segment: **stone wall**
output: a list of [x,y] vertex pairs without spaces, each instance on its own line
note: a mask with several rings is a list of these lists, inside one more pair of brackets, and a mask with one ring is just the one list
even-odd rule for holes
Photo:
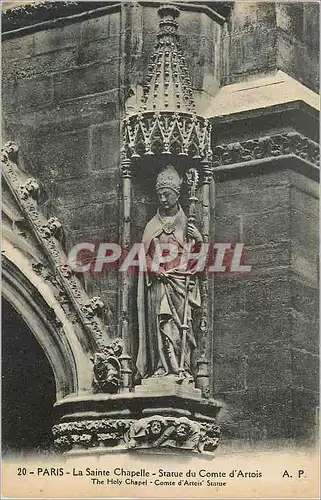
[[315,2],[282,3],[276,2],[235,2],[224,33],[224,60],[223,83],[235,83],[279,69],[283,71],[318,93],[319,85],[319,5]]
[[225,54],[224,58],[226,66],[223,84],[235,83],[252,77],[252,76],[265,74],[271,71],[275,70],[277,50],[276,43],[276,30],[275,7],[275,3],[247,2],[235,2],[232,13],[229,19],[225,33]]
[[292,4],[276,3],[277,39],[278,48],[277,67],[285,72],[310,88],[317,92],[319,91],[319,6],[317,2],[290,3]]
[[[3,98],[4,126],[7,136],[16,140],[24,157],[28,159],[25,168],[40,181],[46,193],[44,207],[48,215],[55,215],[62,221],[66,233],[67,247],[79,241],[118,241],[118,220],[120,125],[122,114],[122,93],[120,83],[121,51],[121,15],[118,8],[99,17],[88,18],[62,27],[41,30],[24,36],[7,39],[3,44]],[[108,278],[87,279],[88,292],[97,295],[102,295],[110,307],[110,324],[116,324],[117,277],[112,271]]]
[[299,434],[306,439],[315,438],[315,418],[318,402],[318,196],[317,183],[296,172],[286,170],[216,183],[215,232],[216,240],[227,241],[235,239],[244,243],[248,261],[253,270],[245,276],[220,275],[215,276],[214,298],[214,332],[213,336],[215,393],[220,394],[235,412],[230,413],[225,424],[227,435],[247,440],[292,438]]

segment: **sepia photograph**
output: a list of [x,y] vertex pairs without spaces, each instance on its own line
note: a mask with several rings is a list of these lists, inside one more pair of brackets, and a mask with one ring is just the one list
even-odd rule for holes
[[1,1],[2,261],[1,346],[2,498],[320,498],[319,389],[319,41],[320,3],[304,1],[58,1]]

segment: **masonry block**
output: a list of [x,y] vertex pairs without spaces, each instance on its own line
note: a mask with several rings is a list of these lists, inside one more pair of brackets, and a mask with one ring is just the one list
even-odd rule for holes
[[[292,399],[292,392],[290,388],[283,388],[281,383],[280,386],[271,390],[267,388],[262,390],[255,389],[249,391],[248,398],[245,399],[248,406],[248,414],[251,424],[257,428],[259,440],[263,442],[269,440],[270,444],[272,440],[291,439],[293,436],[293,422]],[[271,372],[268,369],[268,374]]]
[[13,83],[8,84],[3,88],[4,96],[4,113],[12,114],[18,111],[24,113],[30,111],[34,111],[38,108],[46,106],[50,104],[52,100],[52,80],[51,76],[38,76],[36,77],[17,80]]
[[242,356],[234,355],[222,355],[215,355],[215,359],[213,376],[216,381],[216,388],[218,392],[235,391],[245,389],[245,372],[246,368],[245,361]]
[[233,83],[247,79],[249,75],[257,73],[262,73],[270,71],[276,67],[276,59],[277,55],[276,42],[276,36],[275,29],[262,29],[262,27],[254,27],[253,30],[246,31],[238,36],[232,33],[231,37],[230,68],[229,83]]
[[71,101],[65,101],[57,103],[52,108],[38,110],[33,114],[33,118],[30,114],[23,115],[29,127],[32,125],[42,131],[47,130],[50,134],[52,130],[55,132],[69,132],[73,130],[84,129],[93,125],[108,121],[115,120],[119,111],[119,103],[116,97],[118,90],[113,90],[90,96],[80,97]]
[[47,52],[55,51],[59,49],[72,47],[76,46],[79,40],[80,32],[80,27],[79,23],[75,23],[62,27],[57,27],[53,29],[39,31],[34,34],[34,54],[41,54]]
[[318,260],[319,244],[319,236],[317,228],[317,221],[315,217],[309,216],[302,212],[298,209],[293,208],[291,216],[291,233],[293,241],[293,244],[302,248],[304,254],[308,260],[315,262]]
[[290,238],[290,223],[291,219],[289,210],[282,209],[264,213],[251,215],[249,214],[243,216],[243,237],[242,241],[247,245],[258,245],[289,240]]
[[30,34],[20,37],[10,38],[12,39],[6,39],[4,43],[2,43],[2,57],[3,63],[9,63],[13,59],[18,59],[26,57],[31,57],[34,53],[34,38],[32,34]]
[[121,17],[120,12],[116,12],[104,15],[84,20],[81,26],[81,42],[88,42],[94,40],[107,39],[120,33],[121,25]]
[[121,56],[120,51],[120,38],[119,34],[102,40],[95,40],[90,42],[82,43],[79,48],[78,57],[78,64],[82,65],[98,61],[105,63],[114,59],[117,55]]
[[110,220],[110,218],[115,216],[115,204],[112,202],[104,203],[91,203],[80,207],[76,207],[69,211],[69,224],[70,228],[75,230],[79,230],[85,225],[89,225],[93,228],[100,228],[102,224],[102,221]]
[[317,317],[312,317],[293,308],[292,308],[290,312],[290,320],[289,327],[291,332],[292,340],[292,345],[296,348],[305,350],[313,354],[319,354],[319,325]]
[[222,214],[225,216],[232,217],[269,211],[287,209],[289,205],[290,193],[288,187],[277,186],[275,187],[269,187],[259,190],[252,190],[250,197],[248,193],[241,194],[237,194],[227,197],[218,197],[216,202],[215,209],[216,214]]
[[226,411],[222,415],[222,431],[227,439],[234,439],[240,445],[243,440],[244,443],[259,445],[262,449],[265,445],[271,446],[274,440],[288,439],[293,437],[293,431],[292,390],[288,388],[278,390],[274,389],[263,388],[261,389],[248,389],[247,391],[231,392],[225,393],[224,398],[226,406]]
[[[320,13],[318,4],[313,2],[303,3],[303,35],[304,41],[307,45],[309,47],[317,53],[318,53],[320,44],[319,35],[320,31],[319,18]],[[300,31],[296,34],[300,36]]]
[[317,287],[318,285],[319,274],[318,267],[318,258],[316,257],[314,258],[308,257],[307,253],[303,247],[297,246],[294,241],[292,246],[292,250],[291,267],[294,273],[303,280],[307,281],[311,285]]
[[[64,179],[86,175],[88,168],[88,155],[89,147],[88,130],[80,130],[54,134],[53,133],[42,136],[39,134],[37,141],[34,145],[34,161],[36,162],[36,168],[39,173],[40,178],[49,179],[53,176],[56,178]],[[35,151],[38,151],[36,156]]]
[[[107,200],[110,202],[117,204],[119,195],[118,192],[119,184],[119,180],[116,175],[108,170],[104,172],[94,173],[87,172],[87,175],[72,179],[67,183],[62,179],[56,180],[56,198],[57,204],[64,206],[65,208],[70,207],[84,206],[90,203],[103,203]],[[79,197],[79,193],[83,193],[81,197]]]
[[274,343],[276,347],[281,348],[286,343],[290,342],[293,334],[289,317],[289,313],[286,315],[281,315],[276,312],[271,314],[264,312],[228,314],[222,317],[215,316],[213,338],[214,352],[228,354],[236,353],[244,355],[249,355],[249,346],[254,346],[258,351],[262,348],[260,347],[270,343]]
[[261,389],[265,387],[270,388],[280,389],[284,387],[289,387],[293,383],[292,360],[290,349],[288,349],[284,346],[282,347],[278,344],[263,345],[259,348],[255,345],[249,346],[246,374],[247,385],[248,389],[252,388]]
[[294,388],[292,391],[292,432],[296,439],[302,439],[305,445],[314,445],[319,442],[319,394],[314,392],[308,391],[305,389]]
[[292,359],[293,381],[293,385],[296,387],[308,390],[309,392],[314,391],[317,395],[319,392],[319,360],[318,355],[309,353],[304,349],[298,349],[292,348]]
[[14,85],[15,79],[31,78],[40,75],[50,75],[54,73],[66,70],[76,65],[77,59],[77,51],[75,47],[71,48],[67,48],[37,55],[32,57],[20,58],[11,60],[8,62],[4,62],[3,66],[4,74],[4,80]]
[[246,303],[245,289],[244,288],[242,279],[235,278],[227,281],[224,276],[217,274],[215,277],[214,300],[214,306],[215,316],[218,317],[232,313],[241,313],[245,311]]
[[228,83],[233,83],[240,80],[245,79],[254,74],[267,72],[276,67],[276,29],[275,8],[273,4],[268,4],[252,3],[246,4],[245,2],[234,5],[234,11],[229,29],[229,56]]
[[91,166],[92,170],[119,170],[120,154],[120,134],[121,124],[119,120],[116,120],[92,127],[91,132]]
[[278,270],[273,274],[269,272],[269,276],[257,276],[251,279],[250,277],[244,285],[244,292],[246,296],[246,311],[251,312],[256,312],[263,311],[271,313],[279,311],[281,315],[284,314],[284,310],[291,306],[291,292],[289,280],[289,274],[286,270],[278,271]]
[[225,242],[233,244],[241,241],[241,219],[239,216],[231,217],[226,217],[216,212],[215,217],[215,221],[211,228],[215,241],[220,242]]
[[239,179],[231,179],[220,182],[216,182],[215,186],[216,194],[216,198],[227,196],[232,196],[238,194],[242,194],[250,196],[253,191],[263,191],[268,188],[286,187],[290,185],[292,177],[289,171],[284,170],[277,172],[267,172],[263,175],[252,175]]
[[313,318],[317,318],[319,313],[319,298],[318,287],[311,286],[303,281],[298,277],[292,274],[290,283],[291,291],[291,299],[292,305],[296,310],[305,314]]
[[[95,244],[97,249],[100,243],[105,242],[118,242],[119,238],[118,229],[113,222],[106,222],[99,228],[92,228],[89,226],[79,230],[71,229],[73,230],[69,231],[71,236],[68,247],[68,251],[74,245],[78,243],[85,242],[91,242]],[[69,225],[68,210],[63,207],[59,207],[60,214],[60,218],[64,220],[64,224]]]
[[91,64],[64,72],[55,74],[53,82],[54,84],[54,98],[56,101],[60,101],[107,91],[118,87],[119,83],[119,73],[118,69],[119,63],[117,56],[115,56],[115,59],[104,64],[98,63]]
[[298,211],[305,214],[309,217],[313,217],[318,219],[319,215],[319,200],[311,194],[303,191],[295,187],[291,187],[290,196],[291,206],[294,212]]
[[278,32],[278,53],[277,62],[278,68],[287,73],[313,90],[317,91],[319,87],[318,54],[318,52],[311,51],[310,47],[303,45],[299,42],[293,41],[285,34]]
[[292,262],[292,246],[291,241],[285,241],[278,243],[268,243],[263,245],[244,247],[243,252],[246,253],[248,265],[252,266],[251,272],[258,272],[262,269],[273,268],[281,266],[286,266],[290,267]]

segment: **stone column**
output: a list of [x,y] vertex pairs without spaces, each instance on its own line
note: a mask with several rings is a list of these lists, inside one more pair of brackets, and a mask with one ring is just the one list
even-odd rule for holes
[[[129,251],[131,239],[131,219],[130,221],[131,213],[131,159],[126,158],[121,161],[121,166],[123,182],[122,187],[123,209],[123,214],[121,238],[121,243],[122,251],[126,253]],[[129,306],[130,284],[130,279],[128,273],[121,273],[120,280],[119,295],[120,299],[119,306],[119,335],[124,341],[126,353],[130,351],[131,341],[129,331]]]
[[[200,326],[201,336],[197,364],[196,386],[202,390],[202,395],[208,397],[209,395],[209,365],[211,340],[212,336],[208,328],[209,319],[208,300],[208,278],[205,272],[201,279],[201,315]],[[202,166],[203,176],[201,201],[202,233],[204,244],[209,244],[210,222],[210,185],[213,179],[211,167],[209,161],[205,159],[201,161]]]

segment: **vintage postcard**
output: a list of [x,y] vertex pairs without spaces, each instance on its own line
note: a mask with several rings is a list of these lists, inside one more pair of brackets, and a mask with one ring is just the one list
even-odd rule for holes
[[2,425],[2,498],[211,498],[242,499],[319,498],[319,241],[319,2],[215,1],[43,1],[2,2]]

